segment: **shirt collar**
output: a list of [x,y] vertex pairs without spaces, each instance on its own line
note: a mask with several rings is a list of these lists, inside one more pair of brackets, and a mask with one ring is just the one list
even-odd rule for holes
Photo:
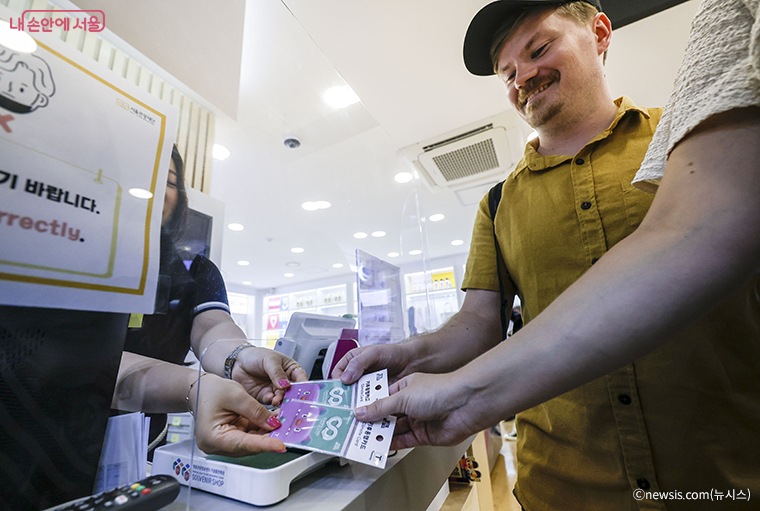
[[[535,147],[538,141],[534,140],[527,143],[525,147],[524,155],[517,167],[515,171],[520,171],[524,169],[528,169],[532,171],[540,171],[557,166],[573,158],[573,155],[542,155],[537,152]],[[648,119],[650,115],[646,110],[634,104],[632,100],[626,96],[622,96],[614,101],[618,109],[617,113],[609,127],[603,131],[588,143],[584,148],[609,136],[613,131],[619,122],[628,112],[633,111],[637,112]]]

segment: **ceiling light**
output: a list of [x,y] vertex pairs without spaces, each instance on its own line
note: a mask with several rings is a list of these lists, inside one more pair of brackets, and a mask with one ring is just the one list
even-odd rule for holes
[[386,236],[386,232],[384,231],[375,231],[370,234],[374,237],[379,238]]
[[250,281],[243,281],[242,284],[248,286],[252,285],[252,282]]
[[331,203],[327,201],[307,201],[302,204],[302,208],[307,211],[314,211],[318,210],[327,209],[331,207]]
[[295,247],[291,248],[291,250],[292,253],[299,254],[304,252],[304,249],[300,247]]
[[229,230],[239,232],[239,231],[243,231],[245,229],[244,225],[243,225],[239,223],[231,223],[227,226]]
[[282,275],[287,278],[291,278],[294,277],[294,273],[286,273]]
[[437,214],[430,215],[429,220],[432,222],[437,222],[443,220],[445,217],[445,215],[439,213]]
[[132,188],[128,190],[129,194],[139,199],[149,199],[153,197],[153,195],[150,191],[140,188]]
[[359,239],[364,239],[367,237],[367,233],[363,232],[359,231],[361,232],[356,232],[353,236],[354,238]]
[[422,251],[418,249],[413,249],[415,250],[410,250],[408,253],[413,256],[419,255],[423,252]]
[[289,262],[288,261],[285,265],[292,268],[299,267],[300,265],[300,263],[293,261]]
[[212,154],[213,158],[217,160],[222,161],[226,160],[230,155],[230,151],[226,147],[219,144],[213,144]]
[[400,253],[398,252],[391,252],[387,254],[388,256],[388,257],[392,258],[399,257],[400,255]]
[[351,264],[349,266],[352,272],[356,272],[358,271],[358,267],[355,265]]
[[241,260],[237,261],[237,264],[241,266],[249,266],[250,264],[250,262],[246,260]]
[[414,177],[412,173],[404,171],[405,172],[401,172],[397,173],[394,177],[394,180],[398,183],[407,183],[413,180]]
[[456,246],[460,246],[464,244],[464,241],[462,240],[453,240],[451,243],[451,245]]
[[328,105],[334,108],[344,108],[353,104],[359,101],[359,98],[353,90],[349,86],[345,85],[343,86],[336,86],[329,89],[324,93],[323,99]]
[[0,20],[0,44],[10,50],[21,53],[33,53],[37,48],[37,44],[33,37],[24,31],[11,29],[8,22]]
[[332,266],[333,268],[338,269],[343,268],[344,265],[341,263],[334,263]]

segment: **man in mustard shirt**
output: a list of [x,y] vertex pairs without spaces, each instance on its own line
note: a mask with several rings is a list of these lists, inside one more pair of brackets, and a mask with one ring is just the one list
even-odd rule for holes
[[[403,408],[403,401],[414,399],[415,421],[399,422],[395,446],[453,443],[518,411],[518,478],[515,493],[525,510],[703,509],[715,504],[708,499],[688,499],[686,495],[748,491],[758,481],[758,441],[748,432],[759,423],[757,363],[760,358],[760,308],[757,276],[693,324],[647,355],[648,342],[619,356],[609,356],[615,349],[615,315],[605,318],[610,339],[605,343],[583,344],[583,313],[563,322],[562,340],[553,345],[525,342],[525,329],[501,346],[500,304],[494,232],[504,259],[506,298],[520,294],[526,322],[534,318],[610,249],[638,228],[652,200],[630,184],[645,155],[661,111],[636,107],[626,98],[612,100],[604,79],[603,56],[610,42],[611,25],[596,1],[575,1],[557,8],[552,1],[510,2],[501,0],[487,6],[473,19],[465,41],[465,63],[475,75],[497,74],[506,84],[510,103],[540,136],[526,147],[525,156],[505,182],[494,228],[485,197],[477,214],[463,288],[468,289],[462,309],[440,330],[399,344],[354,350],[337,367],[343,381],[354,381],[363,371],[386,366],[400,378],[417,372],[439,373],[457,370],[444,378],[419,374],[401,381],[399,390],[414,384],[414,394],[400,392],[391,406]],[[579,376],[575,366],[586,363],[599,378],[574,388],[591,378]],[[548,360],[545,353],[554,346],[570,356]],[[363,418],[390,411],[379,404]],[[616,292],[608,286],[599,288],[600,294]],[[627,320],[636,311],[620,310]],[[539,390],[531,390],[532,382],[541,382]],[[656,498],[665,493],[673,499]]]

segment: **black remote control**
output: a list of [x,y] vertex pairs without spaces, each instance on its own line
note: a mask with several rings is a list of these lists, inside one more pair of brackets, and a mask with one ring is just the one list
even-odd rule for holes
[[112,490],[59,505],[49,509],[46,511],[101,511],[105,510],[132,511],[153,511],[161,508],[173,502],[179,493],[180,485],[171,475],[153,475],[129,485]]

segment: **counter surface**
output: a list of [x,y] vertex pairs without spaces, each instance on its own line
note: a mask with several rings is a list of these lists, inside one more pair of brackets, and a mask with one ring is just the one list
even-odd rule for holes
[[275,511],[358,511],[418,510],[425,511],[453,470],[473,439],[468,440],[454,447],[420,447],[400,451],[394,456],[389,458],[386,468],[382,470],[353,462],[343,466],[334,461],[292,483],[289,497],[277,504],[261,508],[198,490],[191,490],[183,486],[176,501],[164,509],[171,511],[190,510],[239,511],[255,509],[265,509]]

